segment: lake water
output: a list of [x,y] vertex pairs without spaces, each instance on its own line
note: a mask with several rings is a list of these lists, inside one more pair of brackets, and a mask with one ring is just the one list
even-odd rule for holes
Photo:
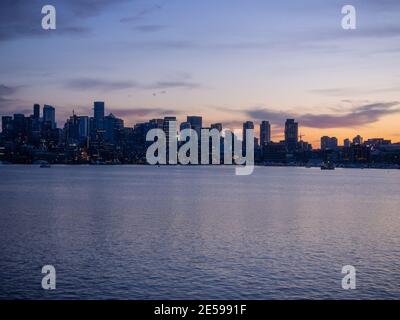
[[[39,299],[344,299],[400,299],[400,171],[347,169],[324,171],[318,169],[257,167],[252,176],[235,176],[233,167],[75,166],[54,166],[49,169],[32,166],[5,166],[0,166],[0,298]],[[48,264],[54,265],[57,271],[57,290],[47,292],[41,288],[41,267]],[[354,265],[357,271],[356,290],[343,291],[341,270],[343,265]]]

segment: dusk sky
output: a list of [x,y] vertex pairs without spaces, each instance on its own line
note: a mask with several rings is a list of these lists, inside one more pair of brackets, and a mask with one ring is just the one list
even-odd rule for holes
[[[62,127],[64,120],[74,111],[79,114],[90,114],[94,100],[105,100],[107,112],[123,118],[128,126],[153,118],[176,114],[179,121],[185,120],[187,115],[202,115],[206,124],[219,121],[231,129],[240,128],[242,122],[268,120],[273,124],[274,140],[282,140],[282,126],[288,116],[298,120],[304,139],[318,146],[321,135],[337,136],[342,144],[342,139],[360,134],[366,138],[381,137],[389,138],[396,142],[400,141],[400,0],[309,0],[305,1],[287,0],[274,1],[260,0],[97,0],[40,1],[34,0],[1,0],[0,8],[0,116],[19,112],[31,114],[33,103],[53,105],[56,109],[58,125]],[[57,10],[57,29],[52,31],[41,30],[41,7],[46,4],[53,4]],[[355,5],[357,12],[357,30],[343,30],[341,26],[341,7],[347,4]]]

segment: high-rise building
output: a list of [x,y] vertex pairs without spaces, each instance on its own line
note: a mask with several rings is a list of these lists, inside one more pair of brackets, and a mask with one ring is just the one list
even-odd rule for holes
[[163,129],[164,121],[163,119],[153,119],[149,121],[149,125],[150,129]]
[[187,116],[187,122],[189,122],[191,126],[191,129],[195,130],[199,137],[201,136],[202,121],[202,117],[200,116]]
[[251,121],[246,121],[243,125],[242,137],[243,149],[245,152],[246,148],[247,140],[246,135],[246,131],[249,129],[253,129],[254,131],[254,123]]
[[216,129],[220,132],[222,132],[223,127],[221,123],[213,123],[215,124],[211,124],[211,129]]
[[89,127],[89,117],[87,116],[80,116],[79,119],[79,137],[82,138],[86,138],[88,137],[90,132]]
[[[176,117],[164,117],[163,124],[163,129],[166,135],[166,139],[168,143],[168,141],[173,141],[173,139],[176,139],[177,125],[177,121]],[[170,136],[169,133],[169,128],[171,125],[171,132],[175,132],[175,136]],[[170,139],[172,140],[169,140]]]
[[291,152],[295,151],[297,147],[298,141],[298,123],[293,119],[287,119],[285,125],[285,142],[287,146],[288,151]]
[[191,124],[188,122],[182,122],[180,125],[180,131],[182,131],[186,129],[191,129]]
[[337,148],[338,146],[338,141],[336,137],[323,136],[322,138],[321,136],[321,150],[333,150]]
[[33,118],[35,119],[39,119],[40,117],[40,105],[38,104],[34,104],[33,111]]
[[51,128],[54,129],[56,128],[55,117],[55,108],[49,105],[44,105],[43,110],[43,122],[47,122],[51,123]]
[[13,124],[13,120],[11,116],[3,116],[2,119],[2,130],[3,136],[8,137],[11,135],[12,131]]
[[104,120],[105,140],[113,144],[117,144],[122,130],[124,126],[124,124],[123,120],[116,117],[112,114],[112,113],[105,117],[104,116]]
[[357,135],[357,136],[353,138],[353,144],[356,145],[361,145],[363,142],[363,138],[359,135]]
[[174,150],[175,146],[177,143],[177,121],[176,117],[164,117],[163,126],[163,130],[165,133],[166,140],[167,154],[167,162],[171,162],[171,164],[176,163],[176,153],[174,159],[171,159],[169,153],[170,149]]
[[293,119],[287,119],[285,125],[285,142],[288,143],[297,143],[298,141],[298,123]]
[[94,102],[94,129],[97,130],[103,130],[104,128],[104,123],[105,107],[105,103],[101,101],[98,101]]
[[269,121],[262,121],[260,125],[260,146],[262,147],[271,142],[271,127]]
[[64,126],[64,130],[67,143],[71,144],[76,143],[77,143],[80,137],[79,136],[79,126],[80,128],[79,122],[79,118],[77,115],[73,114],[67,121]]
[[343,143],[344,147],[349,148],[351,145],[350,139],[346,138]]

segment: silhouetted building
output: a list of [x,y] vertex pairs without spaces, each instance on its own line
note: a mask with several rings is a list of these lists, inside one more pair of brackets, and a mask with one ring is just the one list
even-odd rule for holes
[[251,121],[247,121],[243,123],[242,139],[243,145],[243,153],[244,155],[246,150],[247,144],[246,131],[249,130],[254,130],[254,123]]
[[287,119],[285,125],[285,142],[287,146],[287,148],[289,152],[293,152],[296,150],[298,141],[298,123],[293,119]]
[[44,105],[43,110],[43,122],[46,122],[51,123],[52,130],[56,128],[55,117],[55,108],[49,105]]
[[285,142],[274,143],[272,142],[270,143],[265,145],[263,149],[263,158],[265,162],[275,162],[282,163],[286,162],[287,153],[286,144]]
[[177,121],[176,117],[164,117],[163,125],[163,129],[165,133],[167,152],[167,164],[171,160],[172,164],[174,159],[171,159],[170,160],[169,153],[170,148],[172,148],[173,144],[177,144]]
[[191,129],[191,124],[188,122],[182,122],[180,125],[180,131],[182,131],[186,129]]
[[343,144],[345,148],[349,148],[351,145],[351,143],[349,139],[347,138],[345,139],[344,140],[344,144]]
[[223,125],[220,123],[213,123],[215,124],[211,124],[211,129],[216,129],[220,132],[222,132],[223,128]]
[[387,140],[383,138],[372,138],[367,140],[363,143],[368,147],[373,148],[378,148],[383,145],[389,145],[391,144],[391,140]]
[[118,144],[119,140],[122,135],[122,130],[124,126],[124,124],[123,120],[116,117],[115,117],[112,113],[105,117],[104,118],[104,119],[105,141],[114,144]]
[[68,144],[77,144],[79,141],[80,136],[79,133],[79,118],[77,115],[73,114],[67,121],[64,126],[64,131],[67,145]]
[[79,135],[80,139],[86,138],[89,136],[90,130],[90,121],[88,116],[79,116]]
[[95,103],[94,101],[94,130],[103,130],[104,128],[104,122],[105,110],[105,106],[104,102],[100,101],[96,101]]
[[335,150],[338,146],[338,141],[336,137],[323,136],[322,138],[321,136],[321,150]]
[[191,129],[195,130],[199,137],[201,136],[202,121],[202,117],[200,116],[187,116],[187,122],[190,123],[191,127]]
[[35,119],[39,119],[40,117],[40,105],[38,104],[34,104],[33,110],[34,110],[33,114],[33,118]]
[[270,143],[271,141],[271,126],[269,122],[270,121],[262,121],[260,125],[260,145],[262,149],[265,145]]
[[353,144],[356,145],[361,145],[363,142],[363,138],[359,135],[357,135],[357,136],[353,138]]
[[13,123],[13,118],[10,116],[3,116],[2,119],[2,133],[5,138],[7,138],[11,137],[12,133]]

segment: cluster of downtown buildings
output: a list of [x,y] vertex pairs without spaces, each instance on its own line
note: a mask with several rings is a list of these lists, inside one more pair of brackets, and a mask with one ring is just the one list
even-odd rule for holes
[[[74,164],[146,164],[146,150],[153,141],[146,141],[146,135],[152,129],[161,129],[167,132],[172,122],[176,126],[177,138],[179,140],[179,130],[192,129],[197,132],[199,136],[202,129],[217,129],[220,133],[224,130],[222,123],[214,123],[208,128],[203,127],[203,120],[201,116],[188,116],[186,122],[180,123],[178,131],[177,117],[165,117],[161,119],[153,119],[143,123],[139,123],[132,127],[125,127],[123,120],[116,117],[112,114],[105,116],[105,102],[95,102],[93,116],[79,116],[74,113],[65,123],[63,130],[57,127],[54,107],[45,104],[42,109],[37,103],[33,107],[33,114],[27,117],[23,114],[16,114],[2,117],[2,131],[0,135],[0,161],[7,163],[33,163],[44,161],[51,163]],[[298,123],[293,119],[286,119],[284,134],[284,140],[277,142],[271,141],[271,124],[267,121],[261,121],[259,129],[259,137],[254,138],[254,154],[256,163],[270,165],[294,165],[317,164],[323,161],[330,161],[342,166],[370,166],[383,167],[400,165],[400,144],[393,144],[388,140],[381,138],[371,139],[364,141],[362,137],[358,136],[351,141],[348,139],[344,140],[343,146],[339,146],[337,138],[325,136],[321,138],[321,149],[313,150],[311,145],[301,139]],[[246,142],[246,129],[255,129],[253,121],[243,122],[243,136],[237,138],[242,140],[244,151]],[[220,142],[223,151],[224,138],[222,133]],[[178,141],[178,146],[183,141]]]

